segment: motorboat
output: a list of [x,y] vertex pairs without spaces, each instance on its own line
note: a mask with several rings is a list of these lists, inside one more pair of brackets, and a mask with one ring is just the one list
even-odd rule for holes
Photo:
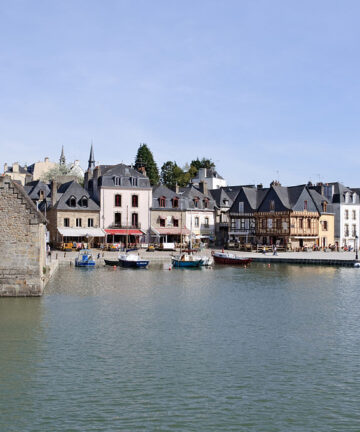
[[106,265],[115,266],[119,266],[129,268],[146,268],[150,261],[141,259],[139,255],[135,254],[120,254],[117,260],[108,260],[106,259],[104,260]]
[[212,256],[198,256],[198,258],[201,258],[201,266],[208,266],[208,267],[213,265],[214,264],[214,260]]
[[78,255],[75,259],[75,266],[78,267],[93,267],[95,266],[95,262],[92,255],[92,251],[88,249],[82,249],[84,250],[80,250]]
[[236,255],[231,253],[221,252],[213,252],[212,255],[216,264],[238,265],[245,265],[249,264],[252,260],[252,258],[240,257]]
[[202,258],[201,257],[197,257],[190,254],[184,253],[179,253],[181,254],[172,257],[172,266],[176,268],[189,268],[200,267],[202,262]]

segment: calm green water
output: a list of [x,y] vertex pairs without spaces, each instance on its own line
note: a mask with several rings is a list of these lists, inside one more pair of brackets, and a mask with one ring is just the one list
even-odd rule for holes
[[252,431],[256,432],[289,431],[360,431],[360,269],[254,265],[247,269],[228,268],[165,271],[159,268],[138,271],[107,268],[90,270],[62,268],[48,285],[46,295],[41,299],[0,299],[0,431],[48,431]]

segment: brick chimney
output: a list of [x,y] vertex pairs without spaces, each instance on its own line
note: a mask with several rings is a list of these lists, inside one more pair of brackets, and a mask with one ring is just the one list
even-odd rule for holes
[[52,207],[54,207],[57,201],[57,184],[56,180],[53,180],[51,184],[51,201]]
[[202,193],[206,196],[208,195],[208,187],[207,182],[203,180],[199,184],[199,188]]

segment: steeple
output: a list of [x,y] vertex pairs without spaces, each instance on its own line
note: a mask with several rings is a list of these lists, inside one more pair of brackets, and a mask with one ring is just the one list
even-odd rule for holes
[[93,145],[91,142],[90,157],[89,155],[88,168],[90,170],[95,168],[95,161],[94,156]]
[[65,165],[66,161],[64,153],[64,146],[62,146],[62,149],[60,159],[59,161],[60,165]]

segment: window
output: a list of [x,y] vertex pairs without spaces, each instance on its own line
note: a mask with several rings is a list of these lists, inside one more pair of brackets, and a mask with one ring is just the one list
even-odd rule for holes
[[159,220],[160,227],[165,227],[165,218],[160,217],[160,222]]
[[245,219],[240,219],[240,228],[241,230],[245,230]]
[[88,227],[93,227],[94,225],[94,219],[92,218],[88,218]]
[[81,227],[82,225],[82,219],[80,218],[76,218],[76,227]]
[[281,229],[281,219],[276,219],[276,229]]
[[179,220],[175,218],[173,218],[173,225],[174,227],[178,227],[179,225]]
[[348,191],[345,195],[345,203],[349,203],[350,201],[350,194]]
[[122,201],[121,196],[120,194],[116,194],[115,197],[115,204],[114,202],[115,207],[121,207],[121,203]]
[[229,205],[229,201],[226,199],[224,199],[223,202],[224,206],[228,206]]
[[132,195],[132,207],[138,207],[138,195]]
[[137,186],[138,184],[138,179],[135,177],[131,177],[130,180],[132,186]]
[[271,211],[275,211],[275,201],[273,200],[271,200],[269,204],[269,210]]
[[136,213],[132,213],[132,226],[136,228],[138,227],[138,214]]
[[199,227],[199,217],[195,217],[195,227]]
[[326,231],[328,230],[328,222],[327,221],[323,221],[323,230]]
[[273,225],[273,219],[269,218],[267,221],[268,225],[268,228],[271,229],[272,229]]
[[43,190],[40,190],[39,197],[40,200],[44,200],[45,195]]
[[265,218],[261,220],[262,222],[262,229],[266,229],[266,219]]
[[68,218],[64,218],[64,227],[69,227],[70,225],[70,219]]
[[345,237],[348,237],[349,235],[349,225],[347,224],[345,224],[345,228],[344,233]]
[[330,185],[325,185],[324,188],[324,195],[328,200],[332,200],[332,185],[328,186]]
[[355,192],[352,196],[352,201],[355,205],[356,202],[356,199],[357,195]]
[[164,208],[166,203],[166,198],[164,197],[160,197],[159,200],[159,207],[160,207]]
[[352,225],[352,237],[355,237],[356,235],[356,225]]
[[307,228],[310,229],[311,229],[311,219],[307,219]]
[[73,196],[70,197],[68,202],[70,207],[76,207],[76,198]]
[[209,200],[208,199],[204,199],[203,204],[204,208],[208,208]]
[[304,210],[307,210],[308,208],[308,204],[307,200],[304,200]]
[[244,213],[244,202],[239,202],[239,213]]
[[82,207],[88,207],[88,198],[85,196],[84,196],[80,199],[79,204]]
[[121,181],[120,177],[116,176],[113,177],[114,185],[119,186],[121,185]]
[[179,199],[176,197],[175,196],[172,200],[172,207],[174,208],[178,208],[179,204]]
[[114,214],[114,222],[115,226],[121,226],[121,213],[118,213],[118,212]]
[[324,202],[322,202],[322,208],[323,212],[326,212],[327,210],[327,204],[324,200]]
[[356,220],[356,212],[354,209],[352,212],[352,219],[355,220]]
[[250,219],[250,229],[255,229],[255,219]]
[[194,198],[193,203],[194,201],[194,207],[198,208],[196,207],[198,207],[199,198],[197,197],[198,198]]
[[299,228],[302,229],[303,229],[303,219],[301,218],[299,218]]
[[209,226],[209,218],[207,217],[205,217],[204,225],[207,229]]
[[347,210],[345,210],[345,219],[349,219],[349,211]]
[[237,220],[233,218],[231,218],[231,228],[232,230],[236,230],[236,222]]

